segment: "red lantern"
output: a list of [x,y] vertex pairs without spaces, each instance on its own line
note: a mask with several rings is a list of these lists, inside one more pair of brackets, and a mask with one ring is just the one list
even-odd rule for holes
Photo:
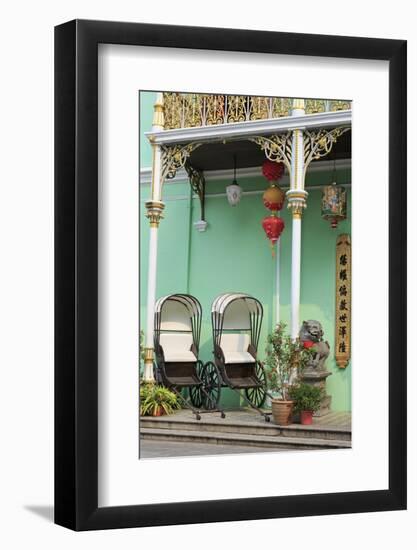
[[273,185],[264,192],[263,197],[263,202],[265,207],[271,211],[276,212],[282,209],[285,199],[285,195],[278,185],[277,187]]
[[280,162],[274,162],[269,160],[265,160],[262,166],[262,172],[265,178],[269,181],[277,181],[281,179],[284,173],[284,164]]
[[270,240],[272,249],[272,255],[274,255],[274,246],[284,229],[285,225],[283,219],[275,215],[269,215],[262,220],[262,226],[268,239]]

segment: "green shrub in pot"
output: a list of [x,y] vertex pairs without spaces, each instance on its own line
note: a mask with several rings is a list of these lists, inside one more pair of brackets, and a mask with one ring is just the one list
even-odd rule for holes
[[140,416],[159,416],[163,414],[172,414],[175,410],[180,409],[180,404],[176,395],[166,387],[158,385],[152,382],[148,383],[142,381],[140,388]]
[[300,383],[289,388],[289,396],[294,402],[294,412],[310,411],[314,413],[319,409],[323,395],[323,391],[321,388],[304,383]]

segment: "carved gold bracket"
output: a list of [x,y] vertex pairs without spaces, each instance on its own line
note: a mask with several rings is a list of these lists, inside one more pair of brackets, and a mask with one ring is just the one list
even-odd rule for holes
[[[298,151],[297,142],[298,137],[301,133],[303,141],[302,148],[304,155],[304,165],[301,170],[303,183],[308,166],[313,160],[317,160],[329,154],[340,136],[351,129],[348,127],[339,127],[331,129],[322,129],[314,131],[295,129],[282,134],[277,134],[269,136],[255,136],[247,139],[258,145],[268,159],[274,162],[283,162],[287,168],[291,181],[292,169],[292,156],[294,148],[296,157],[295,164],[297,167],[297,155]],[[292,211],[294,218],[301,218],[303,211],[306,206],[306,201],[308,194],[304,189],[304,183],[296,189],[291,189],[287,192],[288,206]]]
[[203,172],[197,169],[190,164],[187,159],[184,166],[189,178],[190,184],[192,189],[194,193],[198,195],[200,201],[201,215],[201,220],[205,221],[205,180]]
[[162,165],[161,180],[170,179],[174,178],[178,169],[183,168],[192,151],[201,145],[201,143],[188,143],[190,144],[183,145],[161,146]]
[[289,173],[291,173],[292,136],[292,132],[290,131],[284,134],[271,135],[267,137],[263,136],[256,136],[252,138],[248,138],[248,140],[253,142],[260,146],[261,150],[264,151],[266,157],[273,162],[283,162],[287,168]]
[[[340,136],[350,130],[350,127],[339,127],[331,129],[323,129],[316,131],[303,130],[304,150],[304,173],[305,173],[311,161],[319,159],[328,155]],[[283,162],[291,175],[291,160],[293,140],[293,132],[289,131],[284,134],[267,136],[257,136],[247,139],[260,146],[269,160],[276,162]]]
[[323,129],[316,131],[312,131],[304,130],[303,134],[304,142],[304,170],[306,171],[311,161],[319,159],[329,154],[340,136],[350,130],[350,127],[340,127],[329,130],[330,129]]

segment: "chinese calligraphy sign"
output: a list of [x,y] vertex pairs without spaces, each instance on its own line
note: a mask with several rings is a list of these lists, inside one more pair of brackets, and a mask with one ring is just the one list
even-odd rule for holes
[[336,332],[335,337],[335,358],[337,366],[341,368],[346,368],[350,360],[351,348],[351,245],[350,236],[346,234],[342,234],[338,236],[336,247],[336,319],[335,328]]

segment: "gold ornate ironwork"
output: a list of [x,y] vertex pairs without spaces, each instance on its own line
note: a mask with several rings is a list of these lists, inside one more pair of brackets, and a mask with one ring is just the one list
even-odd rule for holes
[[271,114],[268,118],[278,118],[290,115],[292,104],[292,99],[288,98],[279,98],[275,97],[273,98],[269,98],[270,102],[272,103],[272,107]]
[[305,110],[306,114],[314,114],[324,112],[326,111],[326,107],[325,100],[315,99],[308,99],[305,103]]
[[248,102],[249,98],[246,96],[225,96],[225,110],[226,114],[225,118],[227,123],[243,122],[249,119],[249,111]]
[[186,162],[193,150],[194,150],[202,144],[193,142],[185,145],[161,146],[162,160],[162,165],[161,178],[163,182],[166,179],[171,179],[175,177],[177,170],[184,167]]
[[183,127],[182,112],[182,107],[184,100],[182,94],[176,93],[163,93],[164,113],[164,129],[180,128]]
[[163,211],[165,207],[164,203],[160,201],[154,201],[150,200],[145,203],[146,210],[146,217],[149,219],[151,228],[158,228],[161,219],[163,219]]
[[185,162],[185,169],[189,178],[190,183],[191,187],[194,192],[198,196],[200,201],[201,215],[201,220],[205,221],[205,180],[203,172],[193,167],[189,162]]
[[330,111],[349,110],[351,109],[351,102],[343,100],[333,100],[329,102],[330,104]]
[[184,127],[193,127],[200,126],[201,117],[202,113],[202,99],[201,95],[197,94],[188,94],[186,103],[184,101]]
[[350,236],[346,234],[342,234],[338,236],[336,247],[336,317],[335,328],[336,332],[335,337],[335,358],[337,366],[341,368],[346,368],[350,360],[351,346],[351,245]]
[[[170,92],[164,92],[163,96],[164,114],[164,129],[184,128],[200,126],[213,125],[277,118],[290,115],[294,100],[290,98],[238,95],[202,94]],[[348,109],[352,108],[350,102],[343,100],[334,100],[312,99],[305,100],[299,99],[305,103],[305,110],[307,114]]]
[[284,134],[280,134],[272,135],[267,137],[263,136],[255,136],[247,139],[253,142],[260,146],[260,147],[264,152],[266,157],[273,162],[284,162],[290,174],[291,170],[291,162],[292,140],[292,132],[289,131]]
[[271,109],[272,107],[271,102],[271,98],[268,98],[259,96],[250,96],[249,99],[249,116],[250,120],[256,120],[272,118],[272,113]]
[[333,146],[341,135],[350,130],[350,127],[339,127],[331,129],[322,129],[315,131],[304,130],[304,154],[305,170],[312,160],[316,160],[327,155],[331,152]]
[[202,96],[203,108],[202,112],[204,116],[202,119],[202,125],[215,125],[222,124],[226,122],[225,117],[225,96],[221,95],[208,95],[208,96]]

